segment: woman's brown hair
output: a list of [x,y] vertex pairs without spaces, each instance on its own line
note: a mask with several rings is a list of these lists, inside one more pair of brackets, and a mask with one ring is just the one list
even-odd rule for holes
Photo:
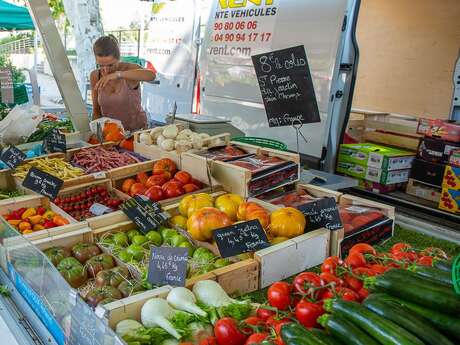
[[93,49],[95,56],[103,57],[112,56],[119,60],[120,58],[120,50],[117,39],[112,35],[104,36],[97,39],[94,44]]

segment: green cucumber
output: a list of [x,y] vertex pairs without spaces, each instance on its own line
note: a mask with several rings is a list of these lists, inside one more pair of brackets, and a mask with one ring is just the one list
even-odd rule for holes
[[337,315],[323,314],[318,320],[321,325],[332,335],[336,338],[341,339],[345,339],[347,345],[377,345],[379,344],[363,331],[356,325],[349,321]]
[[322,330],[315,328],[314,328],[310,330],[316,337],[324,342],[329,345],[343,345],[343,343],[338,340],[339,339],[332,337],[334,336],[328,334]]
[[443,335],[413,312],[402,306],[396,302],[386,301],[382,300],[377,297],[370,295],[363,303],[364,306],[376,314],[394,322],[414,334],[427,344],[432,345],[455,345]]
[[407,281],[413,284],[421,284],[426,288],[432,290],[439,290],[445,292],[449,294],[454,295],[454,290],[450,287],[444,284],[429,279],[421,276],[411,271],[403,269],[391,269],[384,273],[384,276],[389,277],[397,278],[398,280],[402,280]]
[[333,313],[344,318],[353,323],[369,334],[376,340],[385,345],[424,345],[424,343],[415,336],[403,328],[393,322],[382,317],[372,312],[357,302],[353,302],[340,300],[326,300],[324,304],[325,310]]
[[408,279],[401,276],[385,274],[380,276],[366,278],[365,281],[366,286],[379,292],[385,292],[400,298],[420,304],[439,311],[454,314],[458,314],[460,311],[460,298],[454,295],[453,291],[443,286],[439,287],[434,287],[430,284],[422,283],[410,278]]
[[446,272],[452,272],[452,261],[450,260],[434,259],[433,262],[433,267]]
[[443,271],[433,267],[423,266],[415,266],[410,270],[416,273],[418,275],[424,278],[450,287],[453,285],[452,280],[452,273],[450,272]]
[[377,298],[381,300],[388,301],[392,301],[397,303],[405,307],[420,316],[424,319],[429,322],[439,330],[450,337],[452,337],[460,340],[460,319],[428,308],[387,294],[381,293],[375,293],[377,294],[372,294],[373,298]]
[[311,332],[304,327],[296,323],[290,323],[282,326],[281,329],[281,337],[286,345],[329,345],[317,337]]

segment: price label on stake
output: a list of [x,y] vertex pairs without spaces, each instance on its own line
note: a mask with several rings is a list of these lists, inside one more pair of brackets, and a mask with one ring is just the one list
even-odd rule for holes
[[341,220],[339,211],[336,202],[334,198],[324,198],[296,207],[307,217],[307,231],[315,230],[323,227],[329,230],[337,230],[343,227]]
[[225,258],[249,252],[253,252],[270,246],[267,236],[258,219],[246,222],[240,223],[213,231],[213,237],[218,247],[221,256]]
[[152,230],[156,229],[164,223],[169,217],[167,214],[162,212],[159,204],[144,200],[138,196],[136,196],[124,202],[120,207],[123,212],[135,223],[142,232],[146,233]]
[[56,198],[64,182],[64,181],[54,176],[40,170],[34,167],[32,167],[29,171],[24,180],[22,185],[27,188],[42,195],[47,197],[52,200]]
[[43,146],[45,150],[49,153],[62,152],[66,152],[66,139],[65,135],[60,132],[59,129],[55,128],[44,138],[43,142]]
[[99,203],[93,203],[89,209],[90,212],[96,216],[99,216],[104,214],[113,212],[114,211],[110,208],[106,206]]
[[27,156],[20,150],[14,146],[10,146],[9,148],[4,150],[2,153],[0,158],[9,168],[14,169],[19,165],[25,160]]
[[158,247],[152,246],[149,260],[148,279],[149,282],[154,285],[159,285],[185,286],[187,269],[189,248],[169,247]]

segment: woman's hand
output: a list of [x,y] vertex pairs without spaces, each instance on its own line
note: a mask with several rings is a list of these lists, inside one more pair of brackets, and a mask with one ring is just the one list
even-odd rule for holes
[[96,91],[99,91],[105,88],[110,81],[118,79],[117,73],[111,73],[100,78],[98,82],[96,83],[95,88]]

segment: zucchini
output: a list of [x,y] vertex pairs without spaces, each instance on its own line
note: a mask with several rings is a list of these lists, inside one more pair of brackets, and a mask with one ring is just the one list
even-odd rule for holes
[[315,328],[314,328],[310,330],[316,337],[324,342],[329,345],[343,345],[343,343],[338,340],[339,339],[332,337],[334,336],[328,334],[322,330]]
[[443,271],[433,267],[423,266],[415,266],[410,270],[414,272],[419,276],[437,283],[451,287],[453,286],[452,277],[452,273],[450,272]]
[[452,261],[450,260],[434,259],[433,262],[433,267],[446,272],[452,272]]
[[362,329],[382,344],[389,345],[424,345],[424,343],[415,336],[403,328],[393,322],[382,317],[372,312],[357,302],[353,302],[340,300],[326,300],[324,304],[325,310],[333,313],[346,319]]
[[429,322],[439,330],[450,337],[460,340],[460,319],[446,314],[441,313],[415,303],[404,300],[387,294],[381,293],[372,294],[373,298],[378,298],[381,300],[389,301],[393,301],[405,307],[420,316],[424,319]]
[[281,329],[281,337],[286,345],[329,345],[317,337],[311,332],[304,327],[296,323],[290,323],[282,326]]
[[351,322],[337,315],[324,314],[319,318],[319,322],[330,334],[339,339],[345,339],[347,345],[378,345],[378,343],[363,331],[357,326]]
[[432,345],[454,345],[453,343],[428,323],[421,319],[413,312],[402,306],[396,302],[382,300],[377,297],[370,295],[363,303],[364,306],[376,314],[394,322],[414,334],[427,344]]
[[385,273],[384,275],[366,278],[365,280],[366,286],[374,290],[387,293],[415,303],[418,303],[429,308],[452,314],[458,314],[460,311],[460,298],[456,296],[452,290],[443,286],[439,287],[424,283],[420,283],[418,280],[403,276]]
[[392,277],[396,278],[400,280],[408,281],[413,284],[422,284],[426,288],[432,290],[440,290],[447,293],[454,295],[454,291],[453,288],[439,282],[437,282],[421,276],[411,271],[403,269],[391,269],[383,274],[388,277]]

